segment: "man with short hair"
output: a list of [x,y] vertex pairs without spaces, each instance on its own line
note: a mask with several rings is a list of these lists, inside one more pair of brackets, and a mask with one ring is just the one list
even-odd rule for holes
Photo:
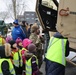
[[17,18],[13,23],[14,27],[12,31],[12,37],[14,41],[19,37],[19,38],[23,40],[24,39],[26,38],[26,34],[24,32],[22,28],[18,23],[18,22]]

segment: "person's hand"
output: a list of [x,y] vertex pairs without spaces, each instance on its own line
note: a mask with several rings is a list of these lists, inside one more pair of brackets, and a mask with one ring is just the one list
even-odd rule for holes
[[25,56],[28,57],[30,57],[34,54],[27,52],[25,52]]

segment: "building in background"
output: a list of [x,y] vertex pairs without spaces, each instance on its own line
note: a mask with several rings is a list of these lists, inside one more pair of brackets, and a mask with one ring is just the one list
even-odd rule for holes
[[24,16],[26,21],[28,22],[26,23],[32,24],[36,22],[36,20],[35,20],[37,17],[35,12],[24,12]]
[[19,21],[20,22],[24,20],[25,20],[25,19],[24,15],[17,15],[17,17]]
[[38,23],[36,24],[40,25],[40,23],[37,16],[35,12],[26,11],[26,13],[25,11],[23,15],[18,15],[17,17],[19,21],[20,22],[25,21],[29,24]]

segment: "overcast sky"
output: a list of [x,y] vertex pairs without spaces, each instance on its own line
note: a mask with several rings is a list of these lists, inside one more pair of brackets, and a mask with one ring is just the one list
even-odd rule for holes
[[[25,0],[27,5],[27,6],[26,10],[29,11],[35,11],[35,8],[36,0]],[[7,7],[6,6],[12,1],[10,0],[0,0],[0,13],[2,11],[6,11],[7,9]]]
[[3,11],[7,10],[6,9],[5,2],[4,4],[3,0],[0,0],[0,12]]
[[[26,3],[26,7],[24,11],[35,11],[36,0],[24,0],[25,4]],[[7,5],[8,7],[9,3],[11,3],[11,0],[0,0],[0,12],[7,11],[8,10]],[[4,21],[9,22],[9,21],[12,22],[12,21],[11,17],[10,19]],[[26,1],[27,2],[25,2],[25,1]]]

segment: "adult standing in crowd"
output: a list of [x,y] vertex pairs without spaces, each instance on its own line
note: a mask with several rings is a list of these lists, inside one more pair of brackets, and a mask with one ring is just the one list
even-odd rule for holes
[[40,68],[42,64],[42,46],[43,40],[42,36],[39,36],[40,32],[39,27],[36,23],[33,25],[32,24],[31,30],[31,34],[29,38],[31,41],[32,39],[32,41],[36,46],[37,47],[36,50],[36,54],[38,59],[39,67]]
[[27,32],[28,34],[28,38],[30,36],[31,32],[31,28],[33,24],[30,24]]
[[26,36],[26,38],[28,38],[27,27],[28,27],[26,21],[22,21],[22,25],[21,26]]
[[15,40],[19,37],[19,38],[23,40],[24,39],[26,38],[26,35],[23,29],[22,28],[18,23],[18,19],[16,19],[13,23],[14,27],[12,31],[12,39]]
[[69,55],[69,44],[68,39],[63,37],[58,31],[54,36],[50,38],[49,45],[47,49],[46,58],[46,75],[65,75],[65,70],[66,62],[66,58],[65,57]]
[[2,37],[2,33],[0,31],[0,46],[4,45],[6,43],[4,38]]

